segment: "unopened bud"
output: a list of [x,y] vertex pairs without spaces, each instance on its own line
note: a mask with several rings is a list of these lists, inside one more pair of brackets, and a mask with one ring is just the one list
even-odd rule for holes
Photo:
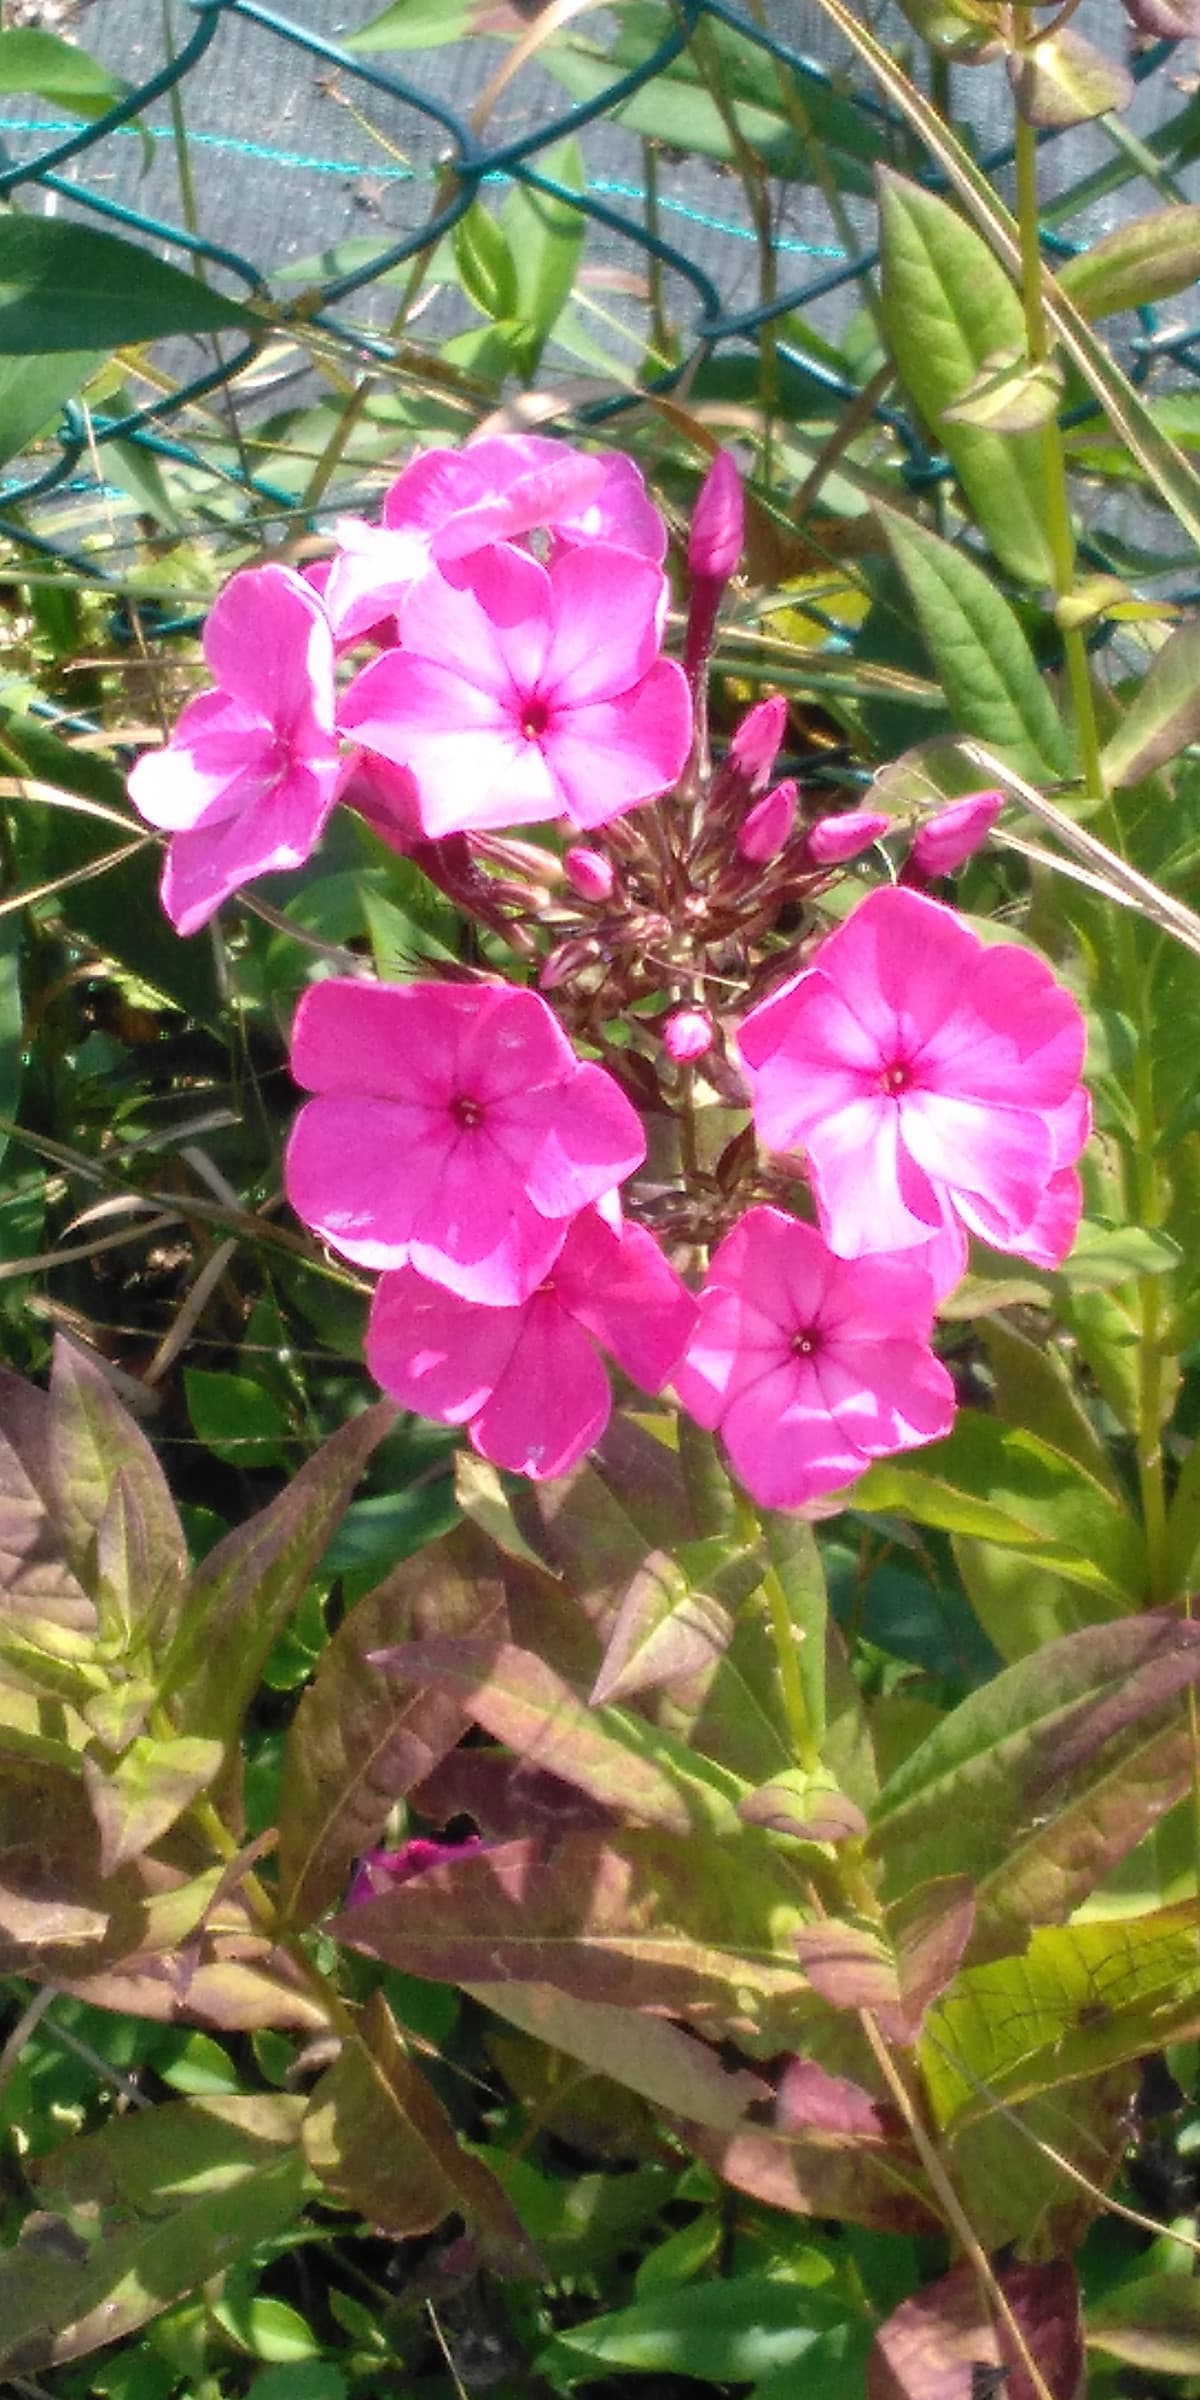
[[567,941],[551,952],[541,967],[538,977],[538,988],[545,992],[556,990],[586,969],[595,966],[604,956],[603,946],[595,937],[589,935]]
[[668,1054],[676,1063],[683,1064],[701,1057],[711,1048],[713,1039],[713,1022],[706,1009],[677,1009],[663,1024],[663,1043]]
[[422,823],[416,782],[409,770],[369,750],[355,748],[342,761],[337,790],[338,799],[357,812],[386,844],[403,854],[427,839]]
[[781,782],[756,803],[746,816],[736,835],[736,848],[743,858],[754,863],[765,863],[777,855],[788,839],[795,821],[797,802],[797,784],[789,779]]
[[805,839],[808,858],[815,864],[824,866],[844,863],[875,843],[890,828],[890,817],[878,812],[859,810],[821,819],[808,829]]
[[566,851],[562,862],[567,879],[577,893],[588,901],[603,903],[610,899],[614,888],[615,876],[612,864],[602,853],[583,845],[576,845]]
[[744,537],[744,506],[740,473],[730,451],[718,450],[699,492],[689,536],[688,563],[692,577],[724,584],[734,572],[740,559]]
[[1004,794],[994,789],[967,796],[940,809],[919,828],[912,845],[910,862],[920,875],[931,878],[952,874],[984,843],[1004,804]]
[[741,720],[731,739],[726,764],[751,791],[761,789],[767,781],[782,742],[787,719],[787,701],[781,696],[777,695],[754,705]]

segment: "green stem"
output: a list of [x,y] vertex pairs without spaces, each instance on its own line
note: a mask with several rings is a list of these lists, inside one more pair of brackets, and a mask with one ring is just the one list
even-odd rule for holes
[[[1137,1464],[1147,1555],[1147,1594],[1150,1605],[1160,1605],[1169,1595],[1164,1474],[1160,1435],[1164,1369],[1162,1295],[1157,1277],[1142,1277],[1138,1284],[1140,1322],[1138,1376]],[[1125,1007],[1139,1034],[1135,1074],[1136,1134],[1136,1206],[1139,1222],[1150,1228],[1162,1222],[1163,1198],[1157,1162],[1157,1132],[1149,1045],[1149,1011],[1135,928],[1125,911],[1117,910],[1115,928],[1117,966]],[[1050,333],[1045,311],[1039,221],[1037,145],[1032,127],[1018,112],[1015,136],[1015,165],[1023,305],[1030,362],[1037,366],[1049,357]],[[1094,811],[1104,814],[1114,849],[1124,855],[1123,832],[1106,789],[1094,693],[1083,629],[1071,626],[1063,631],[1063,652],[1084,788]],[[1051,416],[1040,428],[1047,524],[1056,599],[1065,599],[1074,589],[1076,560],[1064,447],[1057,419]],[[1014,11],[1017,40],[1029,39],[1032,13],[1025,6]]]
[[796,1634],[780,1576],[773,1567],[768,1567],[762,1586],[766,1601],[779,1672],[782,1695],[798,1763],[805,1773],[814,1774],[821,1765],[819,1749],[813,1737],[796,1648]]

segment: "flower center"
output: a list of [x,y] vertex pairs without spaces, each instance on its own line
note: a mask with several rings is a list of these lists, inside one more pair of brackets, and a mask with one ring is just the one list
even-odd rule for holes
[[547,730],[550,717],[550,709],[548,703],[538,695],[532,694],[523,699],[520,726],[523,737],[532,742],[540,740]]
[[814,1327],[807,1327],[799,1330],[793,1335],[790,1346],[793,1355],[802,1358],[812,1358],[820,1348],[819,1331]]
[[897,1060],[885,1068],[880,1078],[881,1089],[887,1096],[896,1097],[910,1087],[912,1080],[912,1069],[906,1061]]
[[466,1128],[474,1128],[481,1122],[483,1115],[483,1105],[476,1099],[467,1095],[457,1095],[451,1104],[451,1114],[458,1124]]

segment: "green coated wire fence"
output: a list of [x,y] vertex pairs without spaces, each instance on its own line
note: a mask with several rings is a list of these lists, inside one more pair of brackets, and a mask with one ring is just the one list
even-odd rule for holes
[[[537,45],[502,114],[447,97],[435,74],[447,29],[486,35],[499,16],[528,38],[542,30],[531,0],[490,11],[483,0],[446,0],[440,29],[427,0],[412,0],[408,45],[428,26],[429,48],[371,49],[318,31],[253,0],[189,0],[186,33],[153,71],[83,122],[10,102],[0,121],[0,193],[18,212],[85,224],[180,262],[210,293],[239,295],[246,309],[234,328],[143,353],[102,399],[63,398],[52,435],[8,458],[0,483],[0,539],[121,586],[120,559],[80,533],[158,461],[191,476],[218,524],[269,539],[272,522],[315,529],[352,499],[363,469],[345,435],[365,392],[422,370],[465,429],[501,396],[505,378],[459,362],[424,337],[431,264],[462,231],[478,199],[519,189],[538,207],[574,217],[609,260],[610,316],[634,361],[619,376],[593,372],[571,400],[568,421],[598,428],[657,397],[737,390],[785,415],[797,396],[872,416],[888,431],[912,486],[936,482],[946,467],[893,390],[872,398],[870,341],[861,343],[861,372],[822,330],[821,306],[868,296],[873,255],[872,168],[882,160],[937,180],[906,125],[850,65],[809,57],[750,0],[653,0],[619,11],[615,37]],[[404,138],[379,137],[366,162],[191,126],[188,97],[202,65],[251,28],[258,40],[297,52],[361,127],[390,110]],[[231,162],[241,173],[370,178],[405,219],[326,244],[307,264],[268,268],[252,251],[253,207],[238,243],[206,236],[196,186]],[[253,432],[271,398],[306,370],[338,395],[328,441],[300,478],[280,476]],[[1083,212],[1131,172],[1130,136],[1092,149],[1072,182],[1069,157],[1047,223],[1048,240],[1069,251]],[[1147,309],[1126,354],[1135,381],[1200,375],[1200,324],[1159,324]],[[1142,166],[1173,191],[1200,147],[1200,104],[1185,91],[1142,145]],[[166,150],[174,155],[180,204],[174,217],[137,203],[137,175],[108,164]],[[637,140],[642,173],[611,172],[588,148],[595,130],[617,125]],[[699,154],[705,182],[700,198],[673,187],[671,172],[683,150]],[[578,358],[549,351],[543,379],[578,373]],[[1171,49],[1161,43],[1136,60],[1138,79],[1152,77]],[[981,155],[988,173],[1003,179],[1010,153],[1002,142]],[[732,277],[713,269],[714,236],[738,256]],[[158,628],[195,623],[195,611],[163,609]],[[799,233],[789,209],[798,190],[813,201]],[[581,172],[566,176],[564,145],[578,141]],[[478,46],[492,72],[504,49],[485,39]]]

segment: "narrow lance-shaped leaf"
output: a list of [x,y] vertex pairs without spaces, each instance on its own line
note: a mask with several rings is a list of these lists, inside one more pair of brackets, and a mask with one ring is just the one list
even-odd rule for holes
[[462,2148],[446,2110],[405,2048],[382,1993],[371,1994],[335,2062],[314,2089],[303,2124],[304,2155],[328,2192],[394,2240],[435,2230],[451,2212],[463,2215],[477,2234],[484,2260],[499,2272],[530,2278],[541,2275],[541,2264],[504,2191],[485,2164]]
[[93,349],[108,352],[120,346],[177,334],[210,332],[225,327],[257,328],[262,322],[240,303],[160,258],[151,250],[67,219],[6,214],[0,224],[0,355],[22,355]]
[[794,2036],[794,2010],[805,1983],[791,1940],[805,1913],[787,1872],[745,1836],[743,1844],[629,1831],[611,1835],[575,1833],[547,1846],[522,1840],[476,1850],[428,1869],[398,1889],[343,1912],[330,1926],[335,1937],[412,1974],[467,1984],[539,1982],[586,1999],[682,2015],[716,2039],[728,2032],[778,2049]]
[[1102,761],[1106,784],[1118,788],[1135,784],[1179,755],[1200,733],[1200,622],[1186,622],[1175,629],[1157,655],[1105,750]]
[[1083,316],[1089,320],[1125,310],[1158,303],[1190,289],[1200,277],[1200,205],[1178,202],[1118,227],[1055,268],[1057,284]]
[[1069,772],[1069,748],[1066,733],[1018,619],[992,580],[971,557],[910,519],[882,507],[878,511],[891,548],[910,595],[920,629],[938,671],[952,715],[962,731],[981,740],[1032,781]]
[[101,1368],[62,1338],[56,1344],[51,1378],[46,1497],[62,1533],[68,1558],[82,1581],[98,1580],[103,1632],[114,1649],[158,1643],[169,1628],[178,1606],[186,1562],[184,1538],[167,1481],[148,1441],[118,1398]]
[[715,2050],[664,2019],[561,1992],[546,1984],[487,1984],[469,1988],[476,1998],[508,2022],[675,2115],[728,2133],[742,2122],[752,2104],[766,2102],[770,2088],[746,2068],[727,2067]]
[[504,1588],[495,1551],[473,1528],[464,1528],[405,1563],[348,1614],[324,1653],[293,1719],[285,1748],[278,1814],[279,1905],[285,1921],[300,1927],[313,1922],[345,1889],[354,1859],[376,1842],[394,1804],[423,1780],[458,1740],[469,1718],[460,1697],[419,1683],[402,1684],[372,1661],[372,1654],[417,1634],[502,1636],[506,1626]]
[[305,2101],[286,2094],[169,2103],[112,2120],[100,2132],[66,2144],[27,2168],[44,2208],[26,2220],[21,2241],[0,2256],[0,2369],[28,2375],[81,2357],[123,2337],[284,2232],[300,2214],[306,2174],[298,2138]]
[[1046,529],[1044,468],[1038,433],[1002,435],[946,417],[945,412],[966,398],[989,358],[999,350],[1024,351],[1025,329],[1021,303],[1011,282],[974,229],[943,200],[887,170],[879,170],[879,192],[883,311],[888,340],[900,377],[951,460],[978,522],[1004,568],[1027,584],[1046,585],[1054,579]]
[[431,1638],[380,1655],[380,1663],[412,1682],[436,1684],[455,1694],[484,1729],[517,1751],[530,1765],[554,1773],[624,1815],[680,1833],[693,1826],[732,1826],[739,1789],[735,1780],[635,1716],[589,1709],[543,1659],[515,1645]]
[[1136,2277],[1088,2307],[1085,2331],[1087,2346],[1136,2368],[1147,2377],[1176,2376],[1194,2377],[1200,2370],[1200,2284],[1189,2275],[1170,2271]]
[[346,1508],[369,1456],[393,1421],[394,1411],[379,1403],[338,1429],[269,1507],[223,1538],[201,1563],[191,1581],[164,1679],[169,1690],[185,1693],[188,1729],[230,1742],[272,1646],[300,1598]]
[[898,1770],[879,1798],[871,1840],[889,1890],[898,1894],[931,1877],[966,1874],[975,1886],[977,1917],[968,1957],[990,1959],[1024,1943],[1029,1925],[1060,1922],[1190,1787],[1191,1752],[1183,1692],[1200,1682],[1200,1627],[1148,1613],[1069,1635],[1012,1666],[958,1706]]

